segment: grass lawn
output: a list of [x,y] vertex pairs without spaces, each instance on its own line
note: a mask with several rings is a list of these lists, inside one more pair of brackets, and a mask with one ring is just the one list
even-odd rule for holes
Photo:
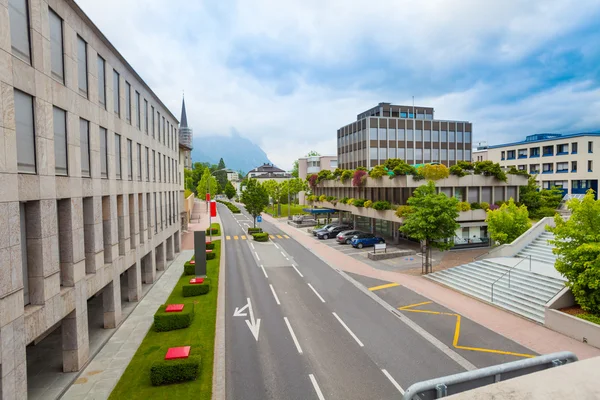
[[210,228],[213,229],[217,229],[219,232],[219,236],[221,232],[220,231],[220,224],[218,223],[212,223]]
[[[187,399],[210,400],[212,393],[213,363],[220,253],[221,241],[213,241],[217,258],[207,261],[207,275],[211,283],[209,294],[186,298],[182,297],[182,284],[189,282],[190,276],[182,275],[166,303],[188,304],[193,302],[195,306],[195,314],[193,322],[188,328],[166,332],[155,332],[152,326],[112,393],[109,399],[173,399],[182,400]],[[162,360],[169,347],[187,346],[191,346],[191,355],[200,355],[202,359],[199,378],[193,381],[162,386],[152,386],[150,380],[150,368],[154,361]]]
[[[306,208],[309,206],[292,204],[290,212],[291,212],[291,215],[297,215],[301,214],[303,215],[308,214],[301,209]],[[281,204],[281,213],[280,217],[287,217],[288,215],[288,208],[291,207],[287,204]],[[275,209],[272,208],[274,207],[268,206],[265,208],[265,212],[273,216],[275,216],[275,215],[277,211],[277,205],[275,205]]]

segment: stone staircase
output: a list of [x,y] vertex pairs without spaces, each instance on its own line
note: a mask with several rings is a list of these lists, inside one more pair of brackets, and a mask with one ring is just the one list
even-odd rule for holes
[[[559,279],[550,277],[511,267],[489,260],[484,259],[460,266],[437,272],[425,276],[436,282],[523,316],[540,323],[544,323],[544,305],[559,291],[564,287],[564,281]],[[492,300],[492,283],[494,286]]]
[[548,241],[554,239],[554,234],[546,231],[541,234],[530,244],[518,253],[515,257],[526,258],[530,257],[534,260],[554,265],[557,257],[552,251],[553,247]]

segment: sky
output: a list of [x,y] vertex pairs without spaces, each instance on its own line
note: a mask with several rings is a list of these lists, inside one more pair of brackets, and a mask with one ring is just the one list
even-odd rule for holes
[[472,121],[475,141],[496,144],[519,140],[532,133],[600,131],[600,0],[428,0],[424,2],[397,0],[190,0],[77,0],[80,6],[177,117],[180,113],[181,99],[184,90],[188,119],[196,137],[231,134],[233,129],[262,147],[274,164],[289,170],[294,160],[313,150],[323,154],[336,154],[336,130],[356,120],[356,115],[382,102],[412,104],[435,107],[435,118]]

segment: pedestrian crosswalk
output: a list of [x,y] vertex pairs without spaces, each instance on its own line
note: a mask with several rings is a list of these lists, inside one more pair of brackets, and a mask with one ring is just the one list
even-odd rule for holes
[[[236,235],[232,236],[230,235],[226,235],[225,238],[227,240],[247,240],[252,239],[252,236],[240,235]],[[273,235],[269,235],[270,239],[292,239],[287,235],[283,234],[277,234]]]

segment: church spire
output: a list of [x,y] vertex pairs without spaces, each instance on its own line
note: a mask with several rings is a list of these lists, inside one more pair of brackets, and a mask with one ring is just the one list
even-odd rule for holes
[[182,109],[180,121],[180,126],[181,128],[188,127],[186,111],[185,104],[185,98],[183,98],[182,103]]

